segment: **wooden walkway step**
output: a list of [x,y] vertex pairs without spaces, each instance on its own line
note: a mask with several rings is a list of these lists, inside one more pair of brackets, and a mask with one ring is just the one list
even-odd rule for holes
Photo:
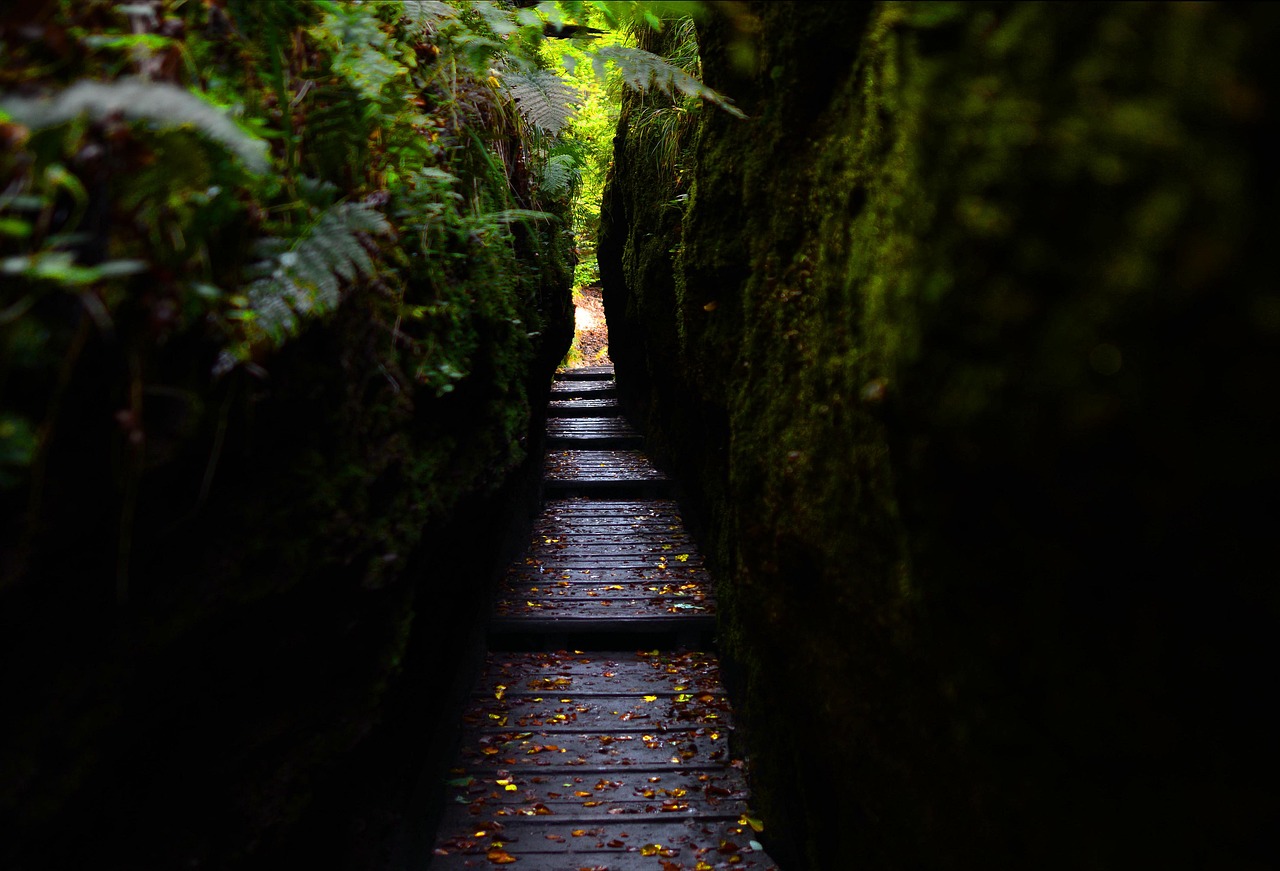
[[614,376],[614,368],[611,364],[607,366],[584,367],[562,370],[556,373],[556,381],[605,380],[612,380]]
[[548,406],[549,417],[611,417],[620,414],[620,407],[616,399],[606,398],[570,398],[551,400]]
[[449,782],[450,800],[432,869],[485,868],[514,856],[523,868],[571,871],[578,868],[605,868],[611,871],[682,869],[774,868],[772,861],[757,847],[742,764],[731,757],[732,713],[719,678],[719,663],[713,653],[655,651],[632,653],[493,653],[468,710],[460,765]]
[[[550,450],[544,464],[544,483],[548,498],[534,523],[528,549],[504,574],[491,620],[486,668],[463,718],[463,732],[430,870],[448,871],[509,865],[527,871],[709,871],[713,869],[774,869],[758,839],[763,824],[751,815],[744,764],[733,755],[733,717],[714,652],[715,596],[702,556],[683,525],[677,504],[665,496],[669,479],[638,450],[617,449],[619,442],[640,437],[624,419],[603,416],[551,418],[548,441],[601,441],[615,449]],[[612,390],[611,368],[577,376],[575,388],[591,387],[570,401]],[[563,372],[552,395],[568,393]]]
[[617,395],[613,380],[582,380],[580,381],[560,381],[552,385],[551,394],[551,399],[586,398],[612,398]]
[[604,498],[626,495],[654,498],[671,496],[671,478],[655,467],[645,454],[638,450],[550,450],[544,460],[544,488],[551,497],[587,496],[592,495]]
[[547,442],[549,446],[559,447],[594,448],[640,448],[644,442],[641,435],[625,418],[615,417],[557,418],[551,417],[547,425]]

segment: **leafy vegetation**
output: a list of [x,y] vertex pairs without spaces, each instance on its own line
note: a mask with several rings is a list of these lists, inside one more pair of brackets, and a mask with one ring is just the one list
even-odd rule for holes
[[[212,370],[222,375],[296,336],[308,320],[327,316],[355,287],[386,287],[418,320],[435,321],[450,269],[476,244],[512,239],[514,221],[543,236],[566,231],[544,209],[572,201],[572,230],[583,254],[579,282],[592,281],[595,226],[620,87],[664,89],[734,110],[728,100],[699,82],[689,62],[673,63],[625,42],[633,28],[663,27],[662,16],[697,11],[697,4],[551,3],[516,9],[488,2],[310,3],[63,3],[51,23],[8,31],[0,89],[0,130],[11,147],[0,164],[6,190],[0,204],[0,271],[4,276],[5,367],[0,377],[15,378],[36,352],[31,336],[53,328],[49,309],[68,294],[105,330],[128,308],[152,324],[153,339],[196,330],[221,347]],[[419,343],[419,374],[466,370],[443,343]],[[544,32],[571,19],[599,26],[604,39],[546,39]],[[24,433],[48,410],[28,406],[8,413]],[[489,184],[464,193],[447,179],[474,173]],[[405,295],[405,265],[421,283]],[[8,455],[26,456],[14,438]]]
[[[569,344],[574,234],[591,224],[583,201],[603,178],[610,94],[595,69],[618,81],[647,67],[646,87],[663,83],[663,64],[631,50],[594,64],[590,53],[687,6],[643,3],[370,2],[231,0],[50,0],[0,8],[0,517],[0,633],[14,662],[40,650],[37,665],[1,676],[0,693],[13,711],[0,754],[0,811],[25,837],[0,849],[0,865],[17,868],[84,862],[59,832],[97,827],[96,850],[130,842],[136,819],[154,826],[135,864],[228,866],[279,843],[372,735],[394,721],[395,696],[417,661],[448,669],[484,591],[484,562],[436,553],[424,571],[422,554],[441,539],[491,553],[527,464],[539,391]],[[204,844],[211,822],[183,817],[179,795],[217,795],[236,813],[217,824],[223,842]],[[133,746],[147,746],[149,783],[132,768]],[[556,59],[576,52],[586,59],[570,78]],[[130,800],[95,802],[125,784]],[[275,741],[283,730],[308,741]]]

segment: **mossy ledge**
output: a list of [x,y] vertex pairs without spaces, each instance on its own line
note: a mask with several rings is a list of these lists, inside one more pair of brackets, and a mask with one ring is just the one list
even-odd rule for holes
[[1263,866],[1270,860],[1277,792],[1260,765],[1277,724],[1260,697],[1276,652],[1275,526],[1280,418],[1274,395],[1280,315],[1271,250],[1276,189],[1277,13],[1267,5],[747,3],[700,30],[705,79],[749,112],[748,122],[704,110],[694,147],[694,189],[678,222],[661,211],[678,193],[622,119],[602,215],[600,262],[618,386],[663,462],[684,481],[688,513],[721,572],[722,644],[732,665],[769,850],[786,868]]

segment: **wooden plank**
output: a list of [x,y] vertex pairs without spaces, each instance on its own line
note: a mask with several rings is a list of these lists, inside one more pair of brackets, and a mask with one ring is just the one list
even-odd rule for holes
[[544,578],[527,578],[517,575],[511,575],[504,579],[502,587],[504,597],[548,599],[566,599],[586,597],[606,597],[610,596],[664,598],[675,601],[709,602],[713,599],[707,585],[694,580],[683,582],[640,580],[620,582],[615,580],[578,577],[570,579],[549,580]]
[[559,381],[552,384],[550,394],[552,399],[563,399],[576,397],[583,398],[612,398],[616,396],[616,387],[612,380],[602,381]]
[[[657,548],[666,552],[674,550],[696,550],[696,545],[680,525],[662,524],[649,524],[642,527],[635,524],[616,524],[606,525],[589,522],[574,526],[562,522],[556,531],[537,532],[531,540],[531,548],[552,552],[583,548],[612,543],[627,544],[641,544]],[[663,548],[668,543],[671,547]]]
[[610,439],[642,442],[643,436],[623,418],[596,417],[554,417],[548,419],[546,430],[548,440],[573,441],[587,439],[599,440]]
[[574,568],[550,565],[516,566],[508,569],[507,576],[520,581],[541,582],[553,585],[563,581],[582,583],[606,582],[611,583],[636,583],[640,582],[671,583],[700,582],[709,584],[709,578],[704,568],[696,565],[691,567],[669,566],[665,569],[657,565],[640,567],[616,567]]
[[463,723],[478,729],[501,729],[509,726],[522,729],[538,728],[551,732],[581,730],[602,731],[633,728],[637,725],[655,728],[671,725],[721,725],[727,728],[732,725],[732,716],[727,697],[722,693],[684,691],[632,695],[572,694],[506,695],[501,699],[486,696],[473,699],[463,716]]
[[723,692],[718,656],[707,651],[611,651],[586,654],[568,651],[491,654],[478,683],[480,694],[508,695],[524,692],[537,694],[546,692],[609,693],[628,692],[640,695],[659,692],[678,693],[691,688],[700,692]]
[[560,434],[575,433],[610,434],[617,435],[635,435],[639,432],[624,418],[614,417],[584,417],[580,418],[554,418],[549,421],[548,432]]
[[[537,868],[552,871],[605,868],[609,871],[664,871],[662,862],[674,862],[676,868],[693,869],[698,861],[714,869],[750,869],[760,871],[777,868],[765,853],[752,848],[751,843],[757,836],[748,826],[736,820],[672,820],[623,818],[594,825],[574,825],[536,816],[485,821],[471,831],[441,840],[430,868],[440,871],[495,867],[488,852],[496,848],[517,859],[513,867]],[[522,856],[526,864],[518,864]]]
[[668,477],[654,466],[647,456],[639,451],[617,450],[559,450],[548,452],[544,462],[544,475],[547,482],[581,482],[614,483],[629,481],[668,481]]
[[622,418],[585,417],[581,418],[552,418],[548,419],[546,431],[548,447],[583,449],[637,449],[643,446],[644,437]]
[[542,635],[554,643],[546,646],[562,645],[570,639],[584,639],[576,642],[581,646],[587,644],[586,638],[603,638],[615,643],[618,636],[669,636],[676,639],[676,644],[683,647],[704,646],[715,636],[717,625],[715,616],[701,613],[683,614],[606,614],[602,612],[595,614],[565,614],[497,616],[490,619],[489,628],[491,636],[523,638],[527,646],[536,646],[530,640]]
[[589,380],[612,379],[615,373],[613,365],[591,366],[557,370],[555,376],[556,380]]
[[673,799],[697,802],[712,809],[721,803],[743,801],[749,793],[745,779],[738,769],[725,767],[712,770],[692,769],[673,771],[630,768],[604,775],[585,777],[578,773],[556,776],[539,773],[519,773],[479,770],[451,779],[447,793],[450,804],[472,806],[477,799],[483,799],[486,806],[545,804],[562,815],[591,812],[598,806],[586,804],[603,799],[641,805]]
[[547,500],[540,519],[567,523],[571,525],[586,520],[605,522],[647,523],[664,522],[680,526],[682,520],[678,504],[670,498],[642,498],[628,497],[608,499],[577,497],[567,497]]
[[550,418],[581,417],[606,417],[619,415],[622,411],[618,402],[615,398],[569,398],[553,400],[548,404],[548,413]]
[[[495,617],[517,621],[522,617],[544,621],[617,621],[619,628],[644,620],[662,621],[664,628],[677,628],[676,620],[692,621],[715,613],[715,605],[711,602],[674,602],[664,598],[606,598],[602,596],[594,598],[579,597],[559,599],[549,597],[500,599],[494,607]],[[503,624],[508,631],[518,628],[513,625]],[[562,628],[571,628],[565,623]]]

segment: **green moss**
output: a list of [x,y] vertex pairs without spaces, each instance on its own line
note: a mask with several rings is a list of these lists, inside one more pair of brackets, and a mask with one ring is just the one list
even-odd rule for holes
[[[701,122],[695,182],[671,279],[653,277],[671,239],[646,240],[652,170],[624,145],[607,199],[619,203],[601,261],[620,385],[644,412],[652,441],[689,487],[689,509],[721,571],[722,643],[733,665],[771,847],[783,861],[830,868],[831,820],[846,828],[851,865],[966,867],[976,862],[1121,866],[1140,856],[1172,861],[1222,848],[1247,857],[1261,813],[1240,796],[1257,793],[1245,754],[1205,754],[1227,728],[1195,710],[1211,705],[1239,731],[1258,736],[1243,690],[1251,646],[1229,627],[1238,620],[1265,636],[1258,610],[1275,616],[1250,560],[1265,561],[1264,524],[1244,507],[1278,466],[1260,444],[1277,433],[1276,415],[1258,404],[1276,352],[1254,312],[1267,306],[1260,102],[1277,84],[1263,57],[1276,16],[1201,6],[926,5],[880,4],[863,21],[841,7],[758,4],[757,73],[739,74],[729,60],[740,40],[724,21],[702,34],[706,76],[754,116],[749,124],[710,113]],[[1215,372],[1232,372],[1252,386],[1214,398]],[[1195,649],[1215,662],[1208,679],[1179,652]],[[1195,770],[1174,788],[1166,776],[1186,758]],[[1214,588],[1211,607],[1182,589]],[[1225,583],[1215,561],[1226,558],[1238,573]]]

